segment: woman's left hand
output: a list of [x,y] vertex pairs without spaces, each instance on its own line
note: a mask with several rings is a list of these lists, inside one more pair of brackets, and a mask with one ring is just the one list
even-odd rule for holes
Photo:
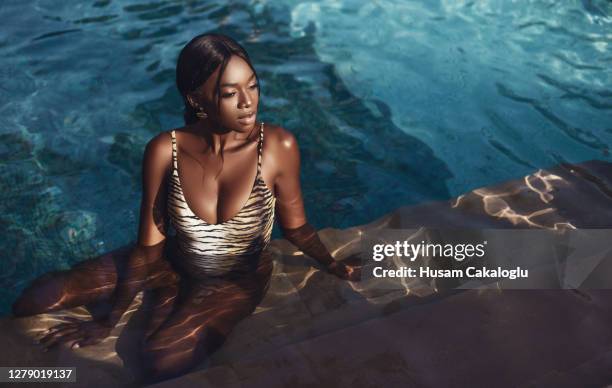
[[45,351],[61,343],[70,343],[70,348],[75,348],[97,344],[110,335],[113,328],[103,323],[97,321],[77,319],[73,317],[66,316],[62,317],[69,322],[62,323],[52,327],[46,331],[44,336],[38,342],[44,346]]
[[353,281],[361,281],[361,267],[346,264],[340,261],[335,261],[327,267],[328,272],[329,272],[344,280]]

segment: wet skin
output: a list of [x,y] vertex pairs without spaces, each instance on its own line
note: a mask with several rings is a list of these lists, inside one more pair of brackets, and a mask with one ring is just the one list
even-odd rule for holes
[[[109,321],[84,321],[66,317],[65,322],[50,328],[40,340],[47,349],[63,343],[69,346],[85,346],[98,343],[107,337],[131,299],[127,297],[122,301],[112,300],[115,289],[120,283],[133,294],[140,289],[147,290],[145,298],[150,300],[150,319],[145,330],[142,352],[146,379],[156,381],[183,373],[220,346],[235,324],[250,314],[268,290],[273,260],[265,253],[260,256],[256,272],[240,279],[222,280],[214,285],[191,282],[171,265],[175,240],[166,234],[167,221],[166,202],[168,181],[172,165],[172,145],[170,133],[166,131],[153,138],[146,146],[143,161],[143,195],[141,204],[138,242],[78,264],[68,271],[56,271],[39,277],[22,294],[13,306],[15,316],[25,316],[84,305],[95,308],[106,303],[108,308],[115,306]],[[203,108],[209,117],[176,130],[178,172],[186,201],[196,216],[210,224],[220,224],[234,217],[242,208],[250,195],[257,169],[257,146],[260,124],[256,117],[259,103],[256,79],[247,62],[233,55],[221,78],[221,100],[217,100],[214,90],[219,69],[198,89],[187,98],[195,108]],[[261,167],[262,178],[276,199],[275,215],[283,229],[297,228],[307,223],[300,185],[300,156],[297,141],[291,133],[281,127],[265,123]],[[360,268],[334,262],[331,272],[344,279],[357,281],[360,277]],[[256,114],[250,123],[241,122],[239,117],[249,112]],[[129,280],[119,283],[118,275],[127,273],[132,275],[120,275]],[[135,246],[140,254],[134,258]]]
[[[222,223],[230,219],[239,212],[250,194],[256,173],[258,132],[260,125],[257,116],[259,102],[257,81],[251,69],[243,59],[234,55],[229,62],[221,80],[220,110],[217,115],[217,101],[214,89],[219,69],[189,98],[193,106],[203,107],[209,117],[177,130],[177,154],[179,175],[187,203],[197,216],[210,224]],[[299,227],[306,222],[299,180],[299,152],[297,143],[293,135],[280,127],[265,123],[262,157],[262,178],[276,198],[279,221],[283,226],[289,228]],[[239,117],[250,112],[256,115],[250,124],[240,123]],[[223,149],[223,161],[221,155]]]

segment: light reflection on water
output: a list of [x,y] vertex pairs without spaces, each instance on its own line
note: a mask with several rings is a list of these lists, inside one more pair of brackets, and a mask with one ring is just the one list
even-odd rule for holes
[[0,38],[0,138],[0,178],[3,219],[0,304],[5,314],[17,291],[38,274],[64,268],[85,258],[115,248],[135,238],[140,194],[140,161],[144,144],[157,132],[181,125],[182,103],[173,83],[177,52],[193,35],[212,30],[233,36],[247,48],[262,79],[261,120],[283,126],[296,134],[302,150],[302,178],[305,203],[310,222],[317,227],[345,227],[367,223],[400,206],[457,196],[468,190],[519,177],[560,162],[578,162],[591,159],[610,160],[610,49],[611,4],[605,1],[539,2],[526,6],[500,1],[466,2],[345,1],[285,2],[248,1],[212,4],[206,1],[171,1],[149,2],[100,0],[95,2],[4,1],[0,13],[5,33]]

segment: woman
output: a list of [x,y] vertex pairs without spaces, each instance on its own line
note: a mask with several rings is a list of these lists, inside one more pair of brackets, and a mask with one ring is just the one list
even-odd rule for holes
[[292,134],[280,127],[256,121],[260,92],[258,78],[245,50],[229,37],[216,34],[202,34],[190,41],[179,54],[176,75],[177,86],[185,103],[185,127],[161,133],[147,143],[143,160],[143,192],[137,243],[80,263],[68,271],[53,272],[36,279],[13,304],[14,316],[25,316],[85,305],[92,308],[94,320],[85,321],[67,317],[68,322],[52,327],[40,341],[47,348],[63,343],[75,347],[93,345],[106,338],[141,289],[151,301],[151,312],[140,349],[146,381],[153,382],[183,374],[202,361],[220,346],[235,325],[253,312],[267,291],[273,263],[265,248],[269,242],[274,218],[276,213],[284,236],[306,254],[316,259],[331,273],[348,280],[359,280],[359,269],[334,260],[306,220],[300,188],[300,159],[297,142]]

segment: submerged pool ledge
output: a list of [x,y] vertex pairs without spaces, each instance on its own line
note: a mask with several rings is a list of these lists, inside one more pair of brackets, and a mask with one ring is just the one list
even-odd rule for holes
[[[275,266],[268,294],[252,315],[238,324],[221,349],[202,365],[186,375],[156,385],[162,387],[208,386],[212,387],[321,385],[354,386],[359,382],[374,384],[441,386],[479,384],[492,386],[518,386],[522,385],[555,386],[560,380],[599,385],[612,381],[612,338],[607,334],[612,324],[612,290],[507,290],[503,289],[439,290],[423,287],[407,292],[403,289],[381,289],[364,282],[346,282],[318,270],[314,261],[302,255],[286,240],[273,240],[269,248],[275,254]],[[341,230],[329,228],[319,231],[321,239],[339,260],[358,251],[360,233],[388,229],[428,227],[550,229],[570,226],[577,228],[612,228],[612,162],[591,161],[575,165],[560,165],[536,171],[525,177],[474,190],[447,201],[436,201],[398,209],[370,223]],[[130,369],[134,364],[132,334],[141,327],[142,317],[138,310],[142,300],[141,292],[108,339],[98,345],[75,350],[61,348],[45,353],[32,341],[39,332],[57,323],[57,317],[67,313],[77,316],[88,316],[86,308],[16,319],[8,317],[1,319],[2,366],[76,366],[78,383],[70,386],[133,386]]]

